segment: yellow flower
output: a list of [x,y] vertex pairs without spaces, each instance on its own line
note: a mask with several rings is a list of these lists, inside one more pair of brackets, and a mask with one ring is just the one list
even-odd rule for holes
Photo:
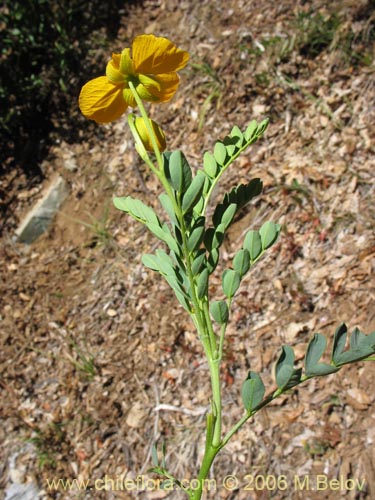
[[181,69],[186,65],[189,58],[189,53],[179,49],[171,42],[165,38],[152,35],[140,35],[135,38],[132,44],[132,51],[128,48],[124,49],[121,54],[112,54],[112,58],[106,66],[106,75],[93,79],[83,86],[79,98],[79,106],[83,114],[88,118],[100,123],[107,123],[118,119],[126,110],[128,106],[136,107],[135,99],[129,87],[129,82],[132,82],[142,100],[154,102],[165,102],[171,99],[177,90],[179,83],[179,78],[177,71]]
[[[150,137],[145,123],[143,117],[137,117],[134,123],[135,127],[144,146],[147,151],[154,151]],[[164,151],[166,147],[166,141],[164,133],[160,126],[157,123],[150,119],[150,122],[155,136],[159,151]]]

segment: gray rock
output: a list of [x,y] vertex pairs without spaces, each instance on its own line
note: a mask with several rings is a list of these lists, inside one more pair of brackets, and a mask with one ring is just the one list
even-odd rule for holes
[[19,226],[15,231],[18,241],[29,244],[33,242],[37,238],[47,230],[53,218],[68,194],[68,187],[66,181],[60,176],[56,176],[52,181],[47,188],[46,188],[42,197],[26,216]]
[[38,487],[33,483],[12,483],[5,491],[5,500],[35,500],[40,497]]

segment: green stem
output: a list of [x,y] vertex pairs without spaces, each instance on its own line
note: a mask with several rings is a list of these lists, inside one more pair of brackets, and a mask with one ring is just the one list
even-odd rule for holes
[[225,334],[227,325],[227,323],[225,323],[221,325],[220,334],[219,347],[218,354],[218,358],[221,362],[223,355],[223,351]]
[[203,308],[206,327],[209,335],[211,346],[211,351],[212,355],[208,357],[208,361],[211,379],[213,401],[215,412],[214,411],[215,420],[214,431],[212,441],[212,446],[215,448],[219,446],[221,438],[222,405],[221,396],[220,373],[220,359],[218,355],[217,344],[216,337],[212,326],[212,322],[209,313],[208,300],[203,301]]
[[202,496],[203,488],[205,480],[208,475],[213,462],[220,448],[215,448],[211,446],[210,447],[206,447],[206,451],[203,458],[201,468],[198,476],[199,486],[198,488],[193,490],[190,494],[190,500],[200,500]]
[[211,318],[209,312],[208,299],[203,300],[203,310],[205,321],[205,322],[208,332],[210,340],[213,357],[216,360],[218,356],[217,349],[217,343],[216,336],[213,329]]
[[216,448],[220,445],[221,438],[222,416],[221,386],[220,383],[220,365],[218,361],[208,358],[208,362],[209,366],[211,381],[212,393],[214,409],[214,415],[215,419],[214,430],[212,441],[212,446]]

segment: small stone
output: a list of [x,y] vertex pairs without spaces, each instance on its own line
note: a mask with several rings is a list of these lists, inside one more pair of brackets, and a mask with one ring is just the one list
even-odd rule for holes
[[39,492],[37,486],[33,483],[26,483],[22,484],[18,483],[13,483],[5,492],[5,500],[34,500],[39,498]]
[[25,217],[15,232],[19,241],[27,244],[31,244],[36,239],[47,230],[53,218],[66,197],[68,193],[68,187],[63,177],[57,176],[52,181],[47,188],[46,188],[42,197]]
[[143,420],[145,416],[145,412],[140,403],[135,403],[130,410],[126,418],[126,423],[129,427],[136,428],[141,427],[142,423],[142,419]]
[[256,116],[263,115],[266,111],[267,107],[263,104],[254,104],[252,110],[253,114]]

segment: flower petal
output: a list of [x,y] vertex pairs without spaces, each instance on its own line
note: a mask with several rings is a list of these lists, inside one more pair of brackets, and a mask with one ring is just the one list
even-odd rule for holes
[[132,45],[132,57],[136,73],[153,74],[175,72],[181,69],[187,64],[189,57],[188,53],[179,49],[171,42],[167,39],[162,37],[157,37],[153,35],[140,35],[135,38]]
[[160,91],[154,86],[149,86],[145,85],[149,92],[153,94],[154,97],[156,97],[158,101],[165,102],[171,99],[174,95],[177,90],[179,85],[180,79],[177,73],[170,73],[166,74],[158,74],[156,78],[155,78],[158,82],[160,86]]
[[85,84],[82,88],[79,98],[79,106],[83,115],[90,119],[94,120],[99,123],[109,123],[119,118],[125,111],[127,107],[122,95],[123,86],[110,83],[107,78],[108,77],[103,76],[94,79]]

